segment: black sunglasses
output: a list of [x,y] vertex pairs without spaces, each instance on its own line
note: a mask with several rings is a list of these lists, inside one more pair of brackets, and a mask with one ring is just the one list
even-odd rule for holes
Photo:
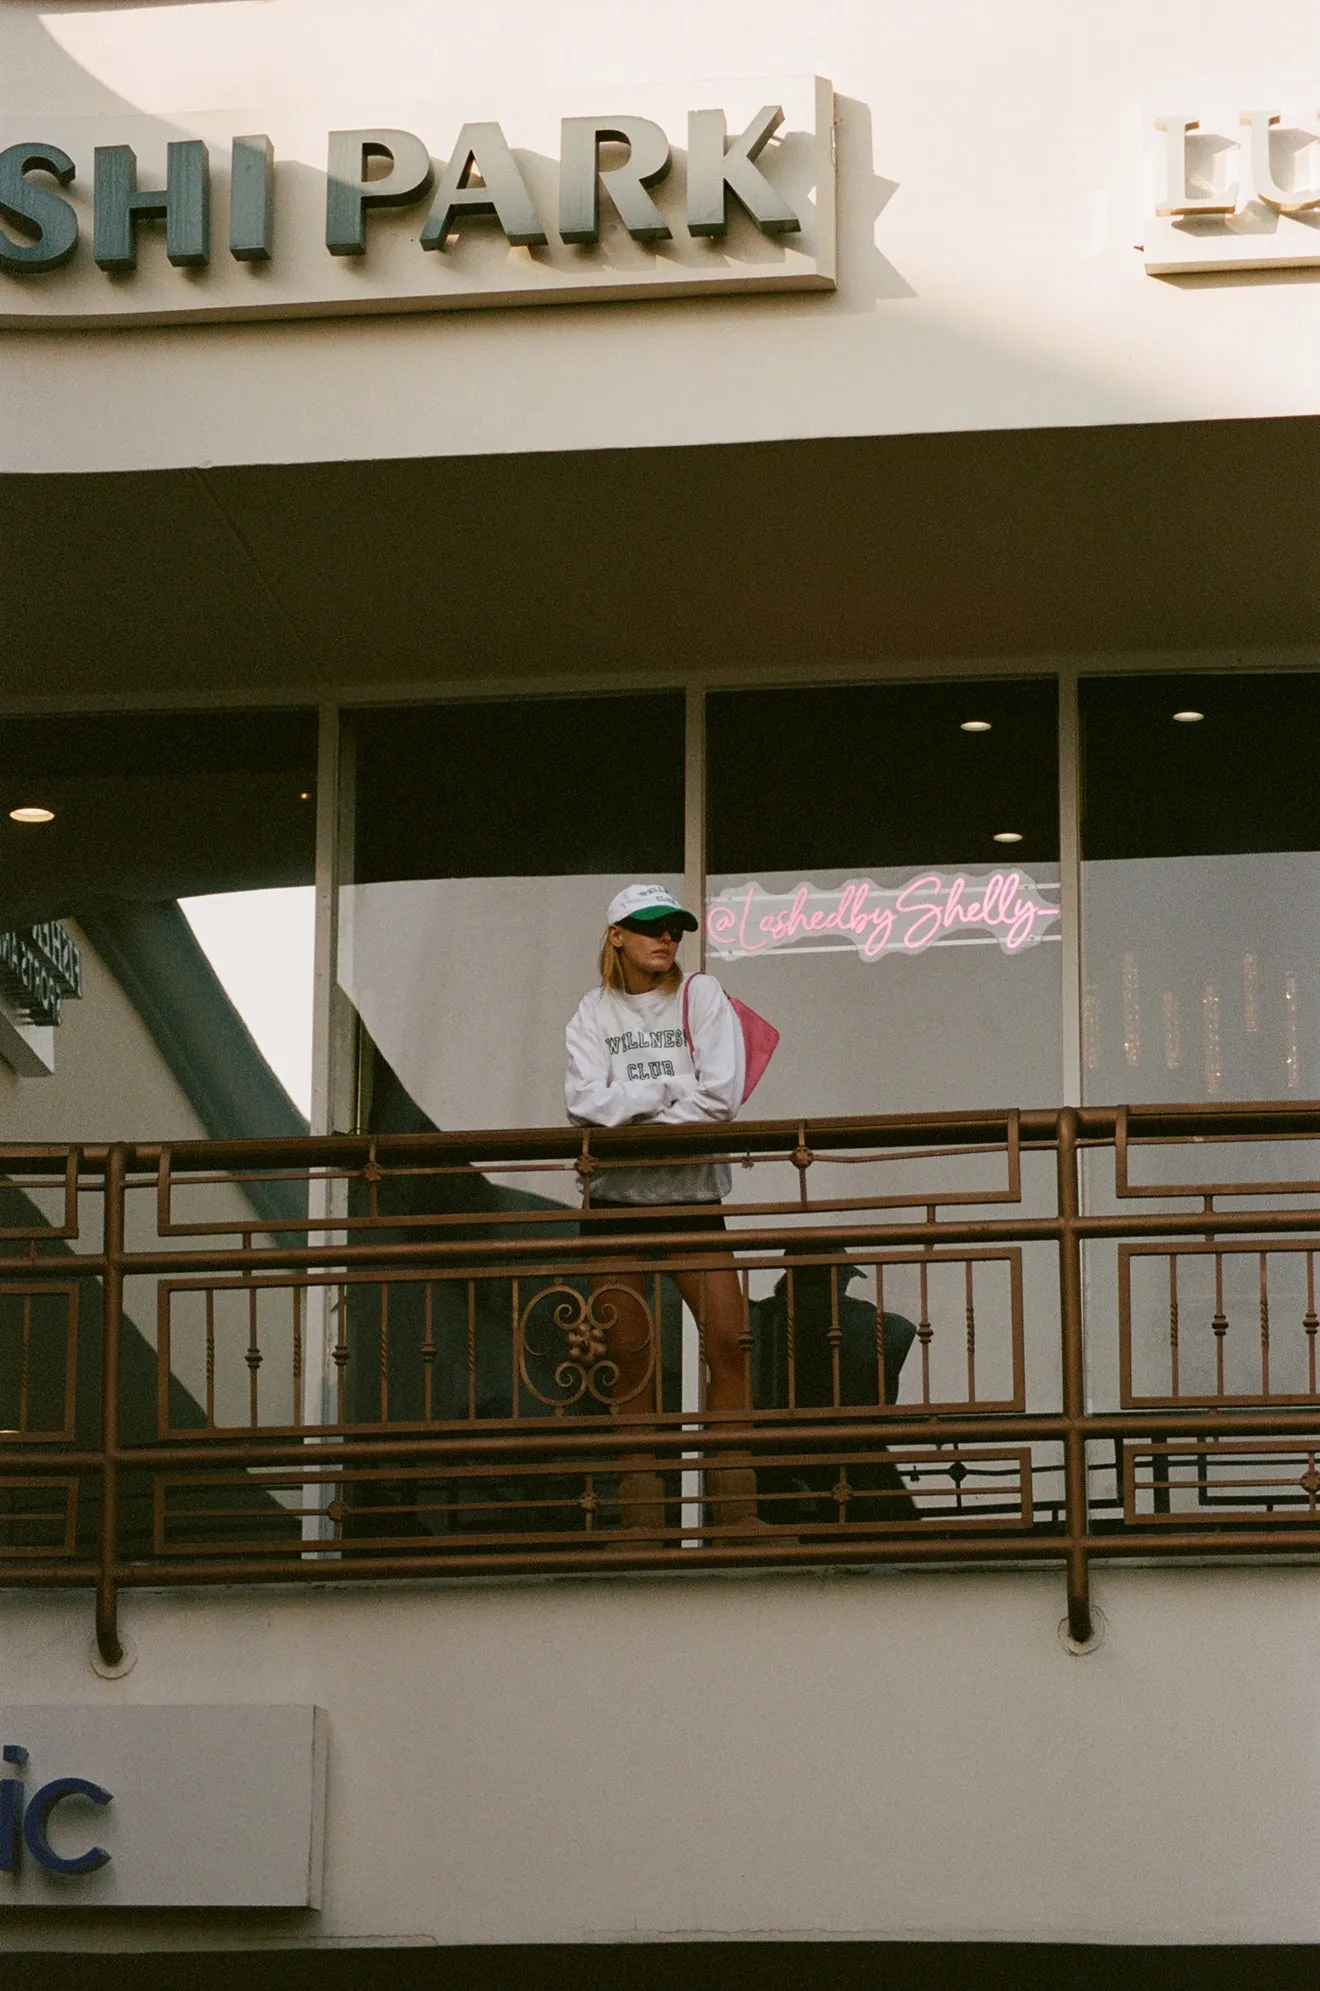
[[634,917],[626,917],[615,923],[622,929],[654,938],[663,937],[679,943],[687,930],[686,924],[676,917],[667,919],[645,919]]

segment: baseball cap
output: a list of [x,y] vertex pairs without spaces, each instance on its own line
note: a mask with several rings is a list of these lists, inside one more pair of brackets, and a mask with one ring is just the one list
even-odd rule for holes
[[637,883],[625,887],[613,897],[607,910],[607,925],[615,925],[625,919],[643,920],[659,919],[665,916],[677,917],[687,931],[698,931],[698,920],[682,906],[670,891],[656,884]]

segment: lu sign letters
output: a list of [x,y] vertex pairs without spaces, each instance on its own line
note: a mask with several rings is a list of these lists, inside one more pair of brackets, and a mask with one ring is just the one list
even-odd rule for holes
[[325,1724],[322,1711],[311,1706],[242,1706],[0,1707],[0,1908],[45,1906],[298,1909],[319,1906],[323,1855]]
[[1145,224],[1144,261],[1147,274],[1166,277],[1218,272],[1320,267],[1320,116],[1314,106],[1295,115],[1276,107],[1158,114],[1150,119],[1154,216]]
[[471,105],[375,104],[376,123],[281,111],[39,120],[0,129],[0,326],[65,326],[328,315],[835,287],[833,89],[823,78],[801,77],[629,91],[619,111],[593,103],[525,101],[473,119]]

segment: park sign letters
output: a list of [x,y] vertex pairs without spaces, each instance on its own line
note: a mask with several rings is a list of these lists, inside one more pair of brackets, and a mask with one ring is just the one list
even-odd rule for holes
[[775,79],[632,91],[618,113],[566,102],[512,102],[499,117],[470,117],[471,106],[399,104],[371,127],[298,111],[44,119],[0,128],[0,325],[68,326],[326,315],[834,287],[833,89],[820,78]]

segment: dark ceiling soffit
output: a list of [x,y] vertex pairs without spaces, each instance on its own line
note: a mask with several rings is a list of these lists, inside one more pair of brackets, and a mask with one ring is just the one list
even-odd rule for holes
[[239,467],[195,470],[0,477],[0,520],[8,555],[0,582],[0,622],[9,697],[206,694],[330,685],[349,694],[380,685],[673,669],[718,670],[734,658],[780,667],[852,670],[898,660],[1290,647],[1320,641],[1320,543],[1310,529],[1307,498],[1320,473],[1320,420],[1310,417],[388,461]]

